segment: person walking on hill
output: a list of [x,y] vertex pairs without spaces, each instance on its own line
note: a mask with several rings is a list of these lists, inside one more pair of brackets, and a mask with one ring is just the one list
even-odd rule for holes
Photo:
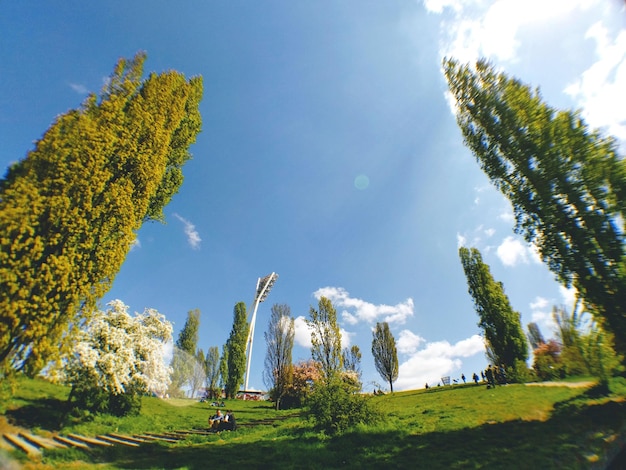
[[494,372],[490,364],[488,367],[485,372],[486,380],[487,378],[488,388],[493,387],[491,388],[495,388]]

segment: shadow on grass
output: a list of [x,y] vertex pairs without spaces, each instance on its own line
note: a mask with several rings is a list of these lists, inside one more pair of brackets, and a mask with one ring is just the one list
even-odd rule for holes
[[58,431],[64,423],[67,415],[68,406],[67,401],[53,398],[38,398],[35,400],[28,400],[27,403],[13,410],[7,410],[5,414],[9,422],[17,426],[28,428],[39,428],[51,431]]
[[235,432],[224,436],[215,436],[207,442],[188,442],[172,446],[156,443],[129,450],[120,446],[92,451],[85,456],[93,463],[106,462],[116,467],[129,469],[174,468],[203,469],[221,463],[230,468],[297,468],[307,469],[340,468],[368,469],[393,468],[463,469],[470,468],[546,468],[603,468],[607,462],[602,458],[609,446],[606,434],[616,433],[622,428],[626,415],[626,403],[608,402],[581,408],[564,406],[547,421],[516,421],[492,424],[450,432],[437,432],[418,434],[418,429],[398,429],[385,432],[377,430],[349,433],[332,438],[324,438],[303,430],[292,430],[293,434],[280,433],[273,437],[246,443],[247,436]]

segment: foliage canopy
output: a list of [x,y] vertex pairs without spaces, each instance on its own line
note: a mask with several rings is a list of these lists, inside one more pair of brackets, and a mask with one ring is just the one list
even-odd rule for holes
[[323,297],[319,298],[317,311],[312,305],[309,312],[310,318],[305,321],[311,330],[312,358],[320,367],[324,380],[329,381],[331,377],[340,371],[342,367],[341,333],[337,321],[337,317],[336,310],[329,298]]
[[246,306],[244,302],[238,302],[234,308],[232,329],[226,344],[227,354],[227,376],[225,384],[226,397],[234,398],[243,383],[246,365],[246,352],[247,340],[249,329],[246,312]]
[[541,258],[562,284],[575,287],[583,300],[586,308],[604,327],[615,335],[616,347],[621,354],[626,353],[626,161],[619,156],[616,141],[590,129],[576,112],[555,110],[545,103],[538,92],[517,80],[497,71],[486,61],[477,61],[475,69],[447,58],[444,62],[445,75],[457,108],[457,119],[466,143],[491,181],[511,201],[516,221],[515,230],[536,247]]
[[201,129],[201,119],[198,109],[202,94],[202,81],[199,77],[188,80],[175,71],[149,75],[145,80],[141,80],[146,55],[140,52],[131,60],[120,59],[100,96],[90,95],[80,109],[72,110],[58,117],[25,158],[12,166],[0,183],[0,373],[18,369],[34,375],[49,362],[72,348],[71,334],[96,310],[96,303],[109,289],[135,239],[135,234],[145,220],[163,220],[163,209],[182,184],[182,166],[190,157],[188,149]]
[[293,380],[293,374],[292,353],[294,342],[295,333],[294,320],[289,306],[284,304],[274,304],[271,309],[271,314],[267,330],[264,335],[267,347],[265,361],[264,375],[263,375],[265,383],[270,389],[270,395],[275,404],[277,410],[280,409],[281,399],[286,393]]
[[483,262],[480,252],[474,248],[460,247],[459,253],[468,284],[468,290],[474,302],[475,309],[479,317],[479,327],[484,331],[485,339],[497,365],[503,364],[509,368],[514,367],[517,361],[526,361],[528,357],[528,350],[527,341],[521,323],[520,314],[513,310],[500,282],[496,282],[492,276],[488,265]]
[[389,383],[391,392],[393,392],[393,382],[398,378],[399,369],[396,345],[395,340],[391,332],[387,322],[376,323],[375,331],[373,331],[372,350],[376,369],[384,380]]

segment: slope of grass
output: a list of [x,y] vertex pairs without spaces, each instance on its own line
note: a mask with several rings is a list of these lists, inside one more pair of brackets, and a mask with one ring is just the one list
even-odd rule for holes
[[[309,423],[298,416],[298,411],[274,411],[269,403],[233,401],[227,402],[242,425],[238,431],[208,436],[195,436],[175,444],[154,443],[135,449],[116,447],[91,450],[87,453],[76,451],[47,452],[40,462],[27,463],[25,457],[20,457],[26,469],[69,468],[116,468],[139,469],[174,468],[201,469],[219,466],[250,468],[513,468],[589,468],[606,460],[607,451],[616,447],[619,433],[626,422],[626,404],[619,396],[597,397],[588,388],[508,386],[491,389],[469,386],[402,392],[373,398],[373,404],[382,410],[385,418],[374,425],[360,427],[340,436],[329,437],[314,431]],[[154,398],[145,398],[140,416],[123,418],[99,416],[87,423],[56,422],[59,412],[52,413],[48,418],[36,417],[32,407],[44,412],[52,410],[51,399],[61,406],[68,390],[35,381],[23,381],[7,407],[6,418],[27,427],[38,427],[41,432],[77,432],[90,435],[114,431],[132,433],[204,426],[213,408],[193,400],[172,403]]]

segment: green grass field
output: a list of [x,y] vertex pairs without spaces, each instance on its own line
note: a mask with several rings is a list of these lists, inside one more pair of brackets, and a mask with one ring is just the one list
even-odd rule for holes
[[[237,431],[205,436],[195,436],[175,444],[156,443],[143,445],[139,448],[114,447],[93,449],[88,452],[74,450],[46,451],[40,461],[29,461],[23,454],[13,453],[24,469],[91,468],[157,469],[162,468],[204,469],[216,467],[253,469],[270,468],[378,468],[463,468],[604,468],[609,454],[614,454],[621,441],[620,433],[626,424],[626,380],[614,379],[611,396],[596,396],[593,388],[541,387],[510,385],[493,389],[471,385],[402,392],[372,398],[373,404],[383,412],[384,419],[372,426],[363,426],[339,436],[330,437],[315,431],[298,410],[276,412],[268,402],[227,401],[227,407],[233,409],[241,426]],[[214,408],[195,400],[164,400],[145,398],[140,416],[121,418],[97,416],[87,423],[73,423],[64,414],[68,389],[38,380],[18,379],[12,397],[3,404],[0,432],[17,425],[45,434],[74,432],[89,436],[115,431],[128,434],[203,427]]]

